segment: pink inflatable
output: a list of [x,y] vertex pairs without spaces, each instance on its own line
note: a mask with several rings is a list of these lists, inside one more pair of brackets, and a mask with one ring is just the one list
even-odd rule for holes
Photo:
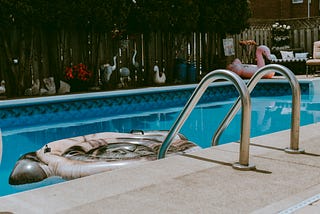
[[[245,78],[251,78],[256,71],[260,68],[264,66],[265,66],[265,62],[263,56],[270,60],[271,59],[271,55],[270,50],[267,46],[262,45],[258,47],[256,51],[256,55],[257,65],[251,64],[242,64],[242,63],[239,59],[235,59],[231,64],[227,66],[227,69],[232,71],[238,74],[240,77]],[[272,78],[274,75],[274,73],[270,73],[266,75],[262,78]]]

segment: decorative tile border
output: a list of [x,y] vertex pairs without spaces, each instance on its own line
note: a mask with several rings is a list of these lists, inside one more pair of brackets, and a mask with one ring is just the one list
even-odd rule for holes
[[[136,113],[165,108],[184,106],[193,92],[196,85],[188,85],[186,86],[174,86],[128,90],[109,92],[101,92],[73,95],[54,96],[50,97],[32,98],[0,102],[0,127],[3,129],[16,129],[22,127],[66,122],[83,121],[87,118],[93,119],[97,118],[119,115],[125,115],[129,113]],[[209,87],[200,101],[202,103],[208,102],[221,101],[234,98],[238,96],[236,88],[229,83],[221,82]],[[270,96],[291,95],[291,90],[290,85],[285,81],[276,81],[272,82],[264,82],[258,84],[252,93],[252,96]],[[309,94],[310,82],[305,82],[300,84],[302,94]]]

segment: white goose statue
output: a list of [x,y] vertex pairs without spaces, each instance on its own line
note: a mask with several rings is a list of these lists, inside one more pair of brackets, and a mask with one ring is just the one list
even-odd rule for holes
[[164,72],[160,72],[160,70],[158,66],[156,65],[155,64],[153,71],[154,69],[154,82],[157,84],[164,84],[166,81],[166,76]]

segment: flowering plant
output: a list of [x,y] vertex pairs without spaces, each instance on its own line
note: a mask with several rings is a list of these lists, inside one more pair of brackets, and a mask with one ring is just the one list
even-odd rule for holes
[[88,70],[87,66],[82,63],[80,63],[80,64],[72,66],[67,66],[65,70],[65,76],[67,80],[73,80],[88,81],[92,75],[92,72],[89,70]]
[[275,31],[281,32],[286,34],[286,30],[287,31],[291,29],[291,26],[289,25],[282,24],[284,25],[282,25],[277,22],[272,25],[272,30]]
[[240,43],[238,44],[243,45],[257,45],[255,41],[253,40],[242,40],[238,42]]
[[240,46],[242,50],[242,61],[245,63],[253,63],[255,58],[255,51],[257,44],[254,40],[242,40],[240,41],[239,42]]
[[289,45],[290,41],[289,30],[291,29],[290,25],[280,24],[277,22],[272,25],[272,41],[273,45],[272,49],[274,50],[278,50],[287,49],[291,47]]

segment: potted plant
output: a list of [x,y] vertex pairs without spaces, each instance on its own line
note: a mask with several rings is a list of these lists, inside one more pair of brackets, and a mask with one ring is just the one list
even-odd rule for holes
[[85,64],[81,63],[79,63],[79,64],[71,66],[67,66],[65,70],[65,77],[66,79],[69,83],[71,87],[71,91],[83,91],[87,90],[89,85],[90,79],[92,75],[92,71],[88,70],[87,66]]
[[275,51],[285,50],[290,48],[290,37],[289,32],[291,28],[290,25],[281,24],[277,22],[272,25],[272,50]]

